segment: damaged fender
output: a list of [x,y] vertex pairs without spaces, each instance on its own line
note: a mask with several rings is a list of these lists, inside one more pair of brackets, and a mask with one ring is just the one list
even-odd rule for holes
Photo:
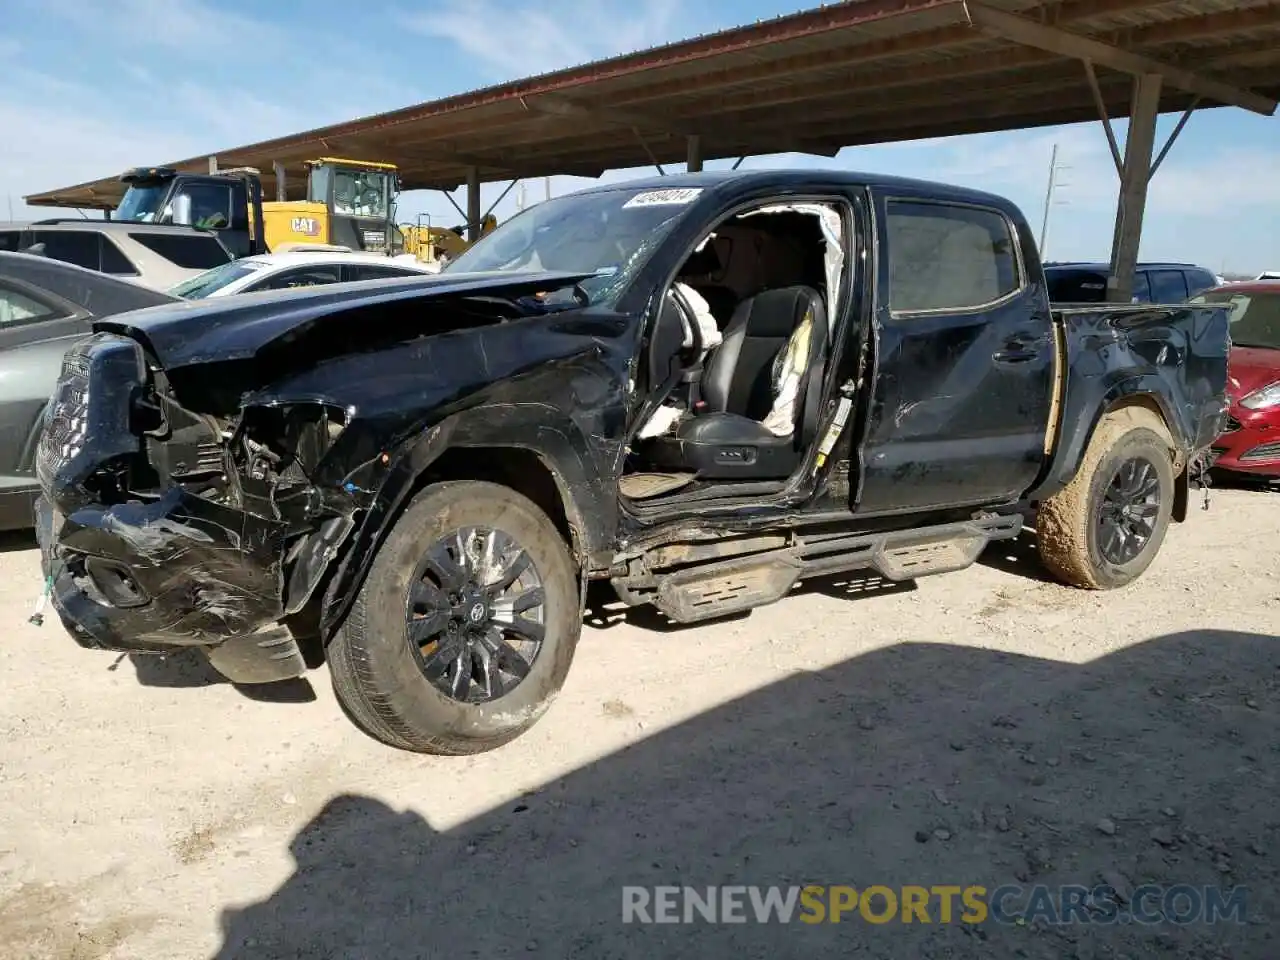
[[327,642],[345,617],[368,572],[378,549],[414,493],[432,478],[449,479],[448,466],[440,462],[443,454],[467,456],[467,451],[493,456],[500,465],[503,451],[525,451],[537,457],[554,482],[575,559],[582,568],[608,564],[612,556],[611,543],[617,520],[616,482],[606,481],[593,465],[595,457],[582,430],[561,409],[539,403],[495,404],[476,406],[441,421],[405,443],[389,461],[381,483],[347,549],[329,587],[321,621],[321,636]]

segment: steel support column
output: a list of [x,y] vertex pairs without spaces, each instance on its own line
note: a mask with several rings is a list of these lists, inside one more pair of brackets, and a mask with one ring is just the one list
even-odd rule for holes
[[1114,230],[1107,295],[1109,301],[1124,303],[1132,301],[1134,277],[1139,252],[1155,139],[1155,132],[1163,78],[1157,74],[1143,74],[1135,77]]
[[467,174],[467,209],[466,213],[468,242],[473,243],[480,239],[481,222],[482,218],[481,211],[480,179],[478,167],[468,167]]
[[696,135],[691,135],[687,137],[687,161],[686,166],[688,172],[701,172],[703,169],[700,137]]
[[284,164],[278,161],[273,161],[273,171],[275,180],[276,198],[277,202],[283,202],[287,201],[287,189],[286,172]]

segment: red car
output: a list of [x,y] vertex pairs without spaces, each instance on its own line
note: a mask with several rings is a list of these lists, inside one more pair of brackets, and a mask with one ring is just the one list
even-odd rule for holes
[[1220,470],[1263,478],[1280,478],[1280,279],[1222,285],[1195,297],[1192,302],[1230,302],[1233,306],[1230,317],[1231,346],[1227,391],[1231,406],[1227,429],[1214,445],[1214,467]]

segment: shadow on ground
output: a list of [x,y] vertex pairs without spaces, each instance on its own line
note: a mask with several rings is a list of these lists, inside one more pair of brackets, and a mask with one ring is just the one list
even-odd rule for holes
[[[204,655],[195,649],[168,654],[132,654],[125,657],[135,669],[138,682],[144,686],[171,688],[191,688],[230,684],[228,680],[215,670]],[[308,679],[304,677],[294,680],[255,685],[234,685],[236,690],[251,700],[276,703],[308,703],[316,700],[316,694]],[[110,669],[117,669],[118,660]]]
[[1059,583],[1045,568],[1039,557],[1035,529],[1026,528],[1018,537],[1008,540],[997,541],[990,544],[979,558],[980,564],[1002,572],[1043,583]]
[[1210,497],[1214,489],[1238,490],[1265,493],[1280,493],[1280,475],[1272,477],[1238,473],[1227,473],[1220,471],[1215,471],[1211,477]]
[[36,549],[38,546],[33,529],[0,531],[0,553],[7,553],[18,552]]
[[[293,839],[294,875],[268,900],[223,914],[224,943],[216,960],[287,957],[421,957],[688,958],[865,957],[1079,960],[1146,957],[1271,959],[1279,954],[1267,920],[1276,915],[1280,817],[1276,810],[1280,650],[1273,636],[1203,630],[1158,638],[1084,666],[943,645],[905,644],[789,678],[610,755],[523,799],[442,834],[419,816],[362,796],[338,796]],[[623,885],[909,885],[1098,884],[1115,886],[1124,901],[1142,883],[1245,886],[1247,923],[1025,925],[942,923],[934,899],[929,924],[869,923],[854,914],[838,924],[622,924]],[[467,762],[440,761],[439,776],[466,776]],[[1003,904],[1011,912],[1027,904],[1019,895]]]

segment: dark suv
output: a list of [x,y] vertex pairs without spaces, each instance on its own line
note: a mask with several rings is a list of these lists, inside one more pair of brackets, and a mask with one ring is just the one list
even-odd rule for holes
[[[1168,263],[1138,263],[1135,273],[1133,292],[1133,303],[1179,303],[1219,284],[1214,272],[1202,267],[1188,264]],[[1045,264],[1045,272],[1051,303],[1089,303],[1106,301],[1107,278],[1110,268],[1108,263],[1057,262]]]

